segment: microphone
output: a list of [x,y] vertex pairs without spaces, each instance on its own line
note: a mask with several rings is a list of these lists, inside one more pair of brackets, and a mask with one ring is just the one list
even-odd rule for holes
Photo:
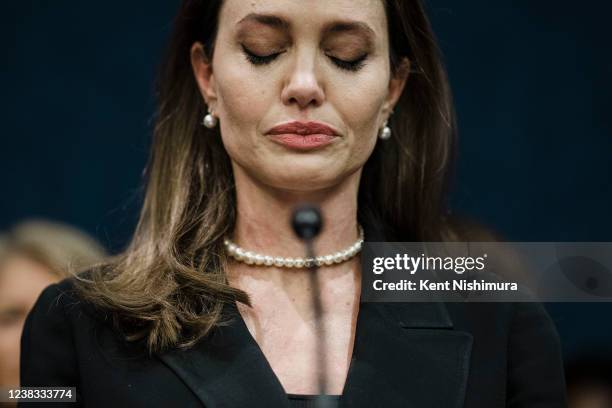
[[291,224],[296,235],[304,242],[307,262],[310,273],[311,300],[315,316],[315,329],[318,334],[316,348],[317,356],[316,367],[318,387],[318,396],[315,402],[315,407],[320,408],[325,408],[332,407],[332,401],[326,398],[327,390],[326,356],[325,337],[324,327],[321,320],[322,312],[322,306],[320,296],[320,290],[317,270],[316,257],[313,244],[314,240],[322,230],[323,224],[321,213],[318,206],[310,204],[302,204],[294,209]]
[[317,206],[308,204],[303,204],[294,209],[292,220],[292,226],[294,231],[298,237],[307,242],[312,241],[320,232],[322,228],[322,217],[319,209]]

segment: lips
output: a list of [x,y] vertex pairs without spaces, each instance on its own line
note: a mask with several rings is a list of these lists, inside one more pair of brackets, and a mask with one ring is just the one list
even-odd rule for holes
[[271,129],[268,134],[272,141],[294,151],[310,151],[316,149],[322,148],[334,142],[339,134],[331,127],[320,122],[299,122],[296,121],[279,125]]
[[320,122],[298,122],[296,121],[276,126],[268,132],[271,135],[291,134],[298,135],[311,135],[315,134],[333,136],[338,136],[338,133],[331,127]]

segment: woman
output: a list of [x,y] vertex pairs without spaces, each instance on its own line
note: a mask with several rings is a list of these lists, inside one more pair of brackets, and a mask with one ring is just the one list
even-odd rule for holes
[[[370,407],[416,406],[421,407],[555,407],[565,405],[558,341],[553,326],[541,308],[530,305],[493,304],[488,306],[431,303],[395,304],[360,303],[361,277],[358,252],[361,227],[366,241],[436,241],[455,237],[445,216],[444,196],[454,143],[454,120],[450,94],[428,22],[419,1],[318,0],[305,3],[297,0],[209,1],[183,1],[159,82],[159,110],[148,173],[148,184],[140,222],[130,248],[112,264],[47,289],[31,314],[23,336],[23,385],[75,385],[85,405],[247,407],[308,406],[308,396],[318,394],[320,377],[328,378],[324,392],[341,406]],[[350,248],[317,269],[320,320],[315,318],[311,302],[310,269],[304,267],[303,244],[292,232],[289,220],[296,204],[312,202],[322,209],[324,227],[315,242],[315,253],[326,256]],[[325,364],[319,372],[317,343],[324,337]]]
[[69,276],[68,269],[73,268],[85,268],[103,260],[104,252],[102,247],[94,240],[86,234],[69,226],[53,222],[38,220],[29,220],[19,224],[6,233],[0,234],[0,387],[19,387],[19,369],[20,339],[26,317],[43,289],[49,285]]

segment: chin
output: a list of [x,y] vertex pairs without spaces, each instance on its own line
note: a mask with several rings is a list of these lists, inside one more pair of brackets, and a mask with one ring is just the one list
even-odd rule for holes
[[258,157],[256,161],[247,162],[240,166],[249,177],[268,187],[289,192],[313,192],[331,188],[340,184],[353,174],[355,169],[351,170],[356,164],[350,165],[340,154],[330,155],[310,154],[267,155]]
[[330,188],[340,183],[342,178],[337,175],[331,174],[328,172],[322,172],[320,168],[319,170],[309,172],[305,171],[297,173],[280,173],[271,175],[268,180],[268,185],[276,189],[294,192],[312,192]]
[[289,192],[304,193],[312,193],[330,189],[340,186],[351,179],[356,175],[356,171],[349,171],[333,166],[328,165],[327,167],[321,167],[314,169],[300,169],[298,172],[295,167],[284,171],[269,173],[265,184],[273,188]]

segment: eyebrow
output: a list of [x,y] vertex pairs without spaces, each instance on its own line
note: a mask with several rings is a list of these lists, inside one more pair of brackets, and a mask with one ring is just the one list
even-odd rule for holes
[[[323,32],[325,35],[334,33],[353,32],[364,34],[369,42],[373,41],[375,34],[374,30],[367,24],[365,22],[349,20],[334,20],[325,24],[323,28]],[[240,25],[247,22],[252,21],[285,31],[289,31],[291,26],[289,22],[282,18],[272,14],[249,13],[236,24]]]
[[252,21],[256,22],[276,28],[287,30],[290,28],[289,23],[285,20],[277,16],[269,14],[250,13],[240,20],[237,24],[240,25],[244,23]]

